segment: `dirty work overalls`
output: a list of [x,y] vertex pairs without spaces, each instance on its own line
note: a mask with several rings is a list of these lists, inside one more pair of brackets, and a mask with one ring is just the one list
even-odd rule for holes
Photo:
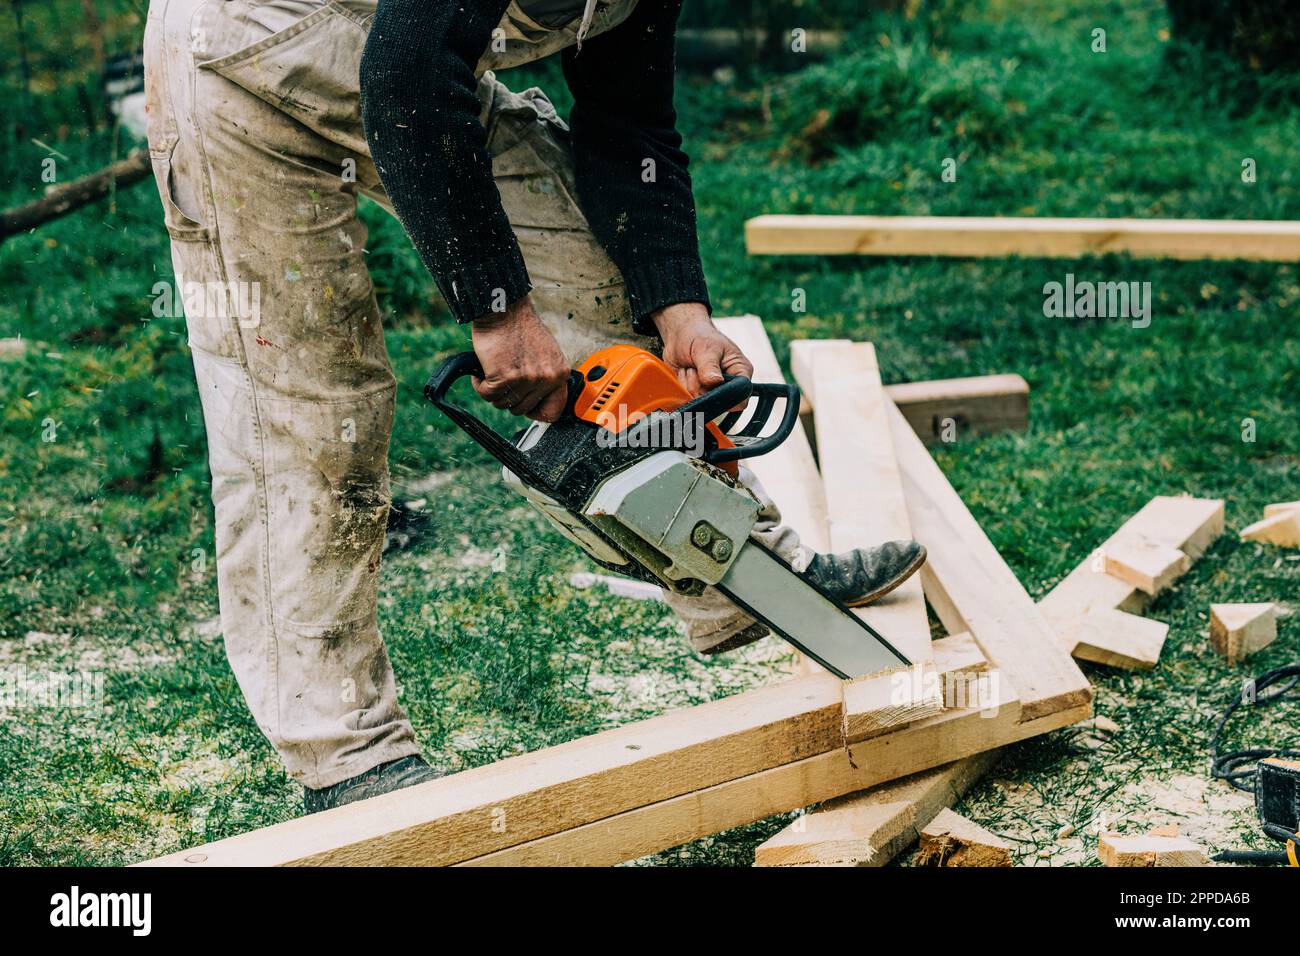
[[[390,498],[387,459],[396,390],[364,254],[366,233],[355,211],[359,191],[391,210],[368,152],[359,112],[358,66],[378,0],[151,0],[145,39],[150,152],[164,210],[208,436],[222,626],[229,660],[255,718],[296,779],[313,789],[330,785],[384,762],[418,752],[375,621],[379,565]],[[488,51],[480,62],[478,93],[497,185],[530,272],[534,306],[572,361],[612,342],[655,343],[633,335],[620,273],[598,244],[574,200],[572,162],[563,124],[540,90],[512,93],[489,72],[552,54],[576,41],[584,0],[515,0],[503,20],[504,52]],[[712,647],[749,623],[715,594],[691,601],[673,600],[696,649]],[[795,538],[768,503],[760,537],[799,567],[804,560]],[[587,36],[595,36],[625,20],[637,0],[598,0]]]

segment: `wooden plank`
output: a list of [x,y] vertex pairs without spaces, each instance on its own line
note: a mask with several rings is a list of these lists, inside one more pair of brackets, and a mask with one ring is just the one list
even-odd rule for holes
[[845,866],[880,867],[919,839],[920,830],[945,807],[959,799],[974,782],[995,765],[1002,752],[994,750],[825,803],[817,811],[805,814],[757,848],[755,855],[756,866]]
[[1267,261],[1300,261],[1300,222],[1261,220],[1170,220],[997,217],[933,217],[766,215],[748,220],[745,225],[746,248],[749,254],[900,255],[983,257],[995,256],[1068,257],[1125,253],[1133,256],[1181,259],[1247,259]]
[[[793,680],[668,714],[354,804],[160,858],[153,864],[190,866],[399,864],[446,865],[592,823],[624,812],[818,756],[850,759],[841,737],[842,681],[825,674]],[[982,674],[980,706],[954,712],[954,723],[922,731],[915,740],[890,734],[876,747],[851,754],[874,762],[871,783],[910,773],[1026,735],[1019,725],[1020,702],[995,672]],[[969,654],[956,648],[946,659],[963,668],[971,666]],[[856,788],[848,787],[808,799],[814,803]],[[1062,723],[1039,724],[1049,730]]]
[[912,527],[916,537],[928,548],[929,558],[923,572],[926,595],[950,633],[967,630],[979,644],[989,662],[1014,683],[1025,703],[1026,719],[1090,702],[1092,694],[1090,683],[1062,647],[1049,624],[900,413],[890,405],[891,425]]
[[[798,533],[804,545],[815,551],[825,551],[828,547],[826,505],[816,461],[807,437],[801,427],[796,427],[789,437],[773,451],[745,462],[781,509],[783,521]],[[754,366],[754,381],[764,383],[785,381],[763,324],[757,316],[745,316],[715,319],[715,323],[741,350]]]
[[1113,548],[1123,551],[1125,541],[1143,541],[1154,547],[1178,550],[1190,561],[1200,556],[1224,530],[1224,501],[1176,496],[1156,496],[1106,540],[1092,557],[1079,565],[1047,594],[1039,605],[1066,648],[1077,658],[1128,669],[1148,669],[1157,663],[1168,629],[1163,623],[1136,616],[1150,598],[1132,582],[1120,579],[1107,572],[1107,556]]
[[[827,674],[804,678],[676,712],[354,804],[160,858],[153,864],[199,866],[248,865],[448,864],[526,844],[568,849],[566,862],[624,859],[902,776],[1087,718],[1091,708],[1085,705],[1024,723],[1015,690],[994,670],[983,676],[980,706],[945,713],[847,748],[840,745],[840,682]],[[497,859],[529,861],[540,858],[531,849]],[[639,821],[628,831],[629,812]]]
[[1279,502],[1266,505],[1263,512],[1265,518],[1272,517],[1278,514],[1293,511],[1300,511],[1300,501],[1291,501],[1287,502]]
[[[476,865],[607,865],[666,849],[704,836],[904,776],[906,768],[918,763],[949,762],[948,755],[960,749],[983,750],[992,725],[994,737],[1012,736],[1022,739],[1086,719],[1091,709],[1087,705],[1026,722],[1010,720],[1007,700],[978,718],[969,711],[950,712],[910,724],[889,734],[853,744],[847,751],[841,750],[777,768],[603,820],[472,861]],[[999,693],[1009,693],[1009,683],[999,682]]]
[[987,670],[989,666],[987,660],[972,636],[963,632],[933,641],[931,647],[935,670],[944,675],[978,673]]
[[[897,406],[917,434],[929,446],[937,446],[957,438],[1027,430],[1029,415],[1029,385],[1022,376],[1014,374],[995,374],[936,380],[929,380],[885,385],[885,393]],[[800,414],[800,420],[815,452],[816,440],[812,407],[805,397]]]
[[918,865],[946,867],[1010,867],[1014,864],[1010,844],[991,832],[949,809],[944,808],[920,833],[920,849]]
[[961,378],[903,383],[885,386],[885,393],[896,405],[918,436],[929,446],[943,444],[949,433],[949,421],[956,436],[985,435],[1006,431],[1023,431],[1028,427],[1029,407],[1029,384],[1018,374],[997,374]]
[[155,861],[168,864],[257,865],[379,863],[445,865],[651,803],[831,750],[842,752],[840,680],[825,674],[800,678],[659,716],[389,794],[238,836]]
[[[868,343],[823,341],[793,343],[802,348],[800,361],[792,361],[792,368],[801,386],[814,401],[821,442],[818,449],[829,524],[830,550],[835,553],[912,537],[874,348]],[[934,671],[929,624],[919,575],[915,575],[877,603],[854,612],[883,635],[919,669],[916,679],[887,673],[845,683],[845,739],[854,741],[943,710],[942,691],[928,675]]]

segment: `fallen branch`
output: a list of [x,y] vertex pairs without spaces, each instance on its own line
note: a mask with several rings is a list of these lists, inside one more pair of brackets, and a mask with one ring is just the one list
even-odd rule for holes
[[150,159],[147,150],[136,150],[125,158],[95,173],[52,188],[40,198],[0,213],[0,241],[18,233],[25,232],[106,196],[113,188],[122,189],[144,180],[151,172]]

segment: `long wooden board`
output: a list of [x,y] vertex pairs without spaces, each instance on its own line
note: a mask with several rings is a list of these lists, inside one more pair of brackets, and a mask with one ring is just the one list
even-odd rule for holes
[[[950,633],[969,632],[992,661],[1009,676],[1032,707],[1049,710],[1091,700],[1091,687],[1075,663],[1061,649],[1052,628],[985,534],[897,408],[887,402],[892,436],[912,529],[931,554],[923,571],[925,594]],[[801,370],[826,342],[792,342],[792,367]],[[815,391],[806,393],[815,410],[818,400]]]
[[1133,256],[1184,259],[1244,259],[1270,261],[1300,261],[1300,222],[1261,220],[1168,220],[998,217],[920,217],[804,215],[761,215],[745,222],[745,243],[750,254],[899,255],[982,257],[998,256],[1065,257],[1126,253]]
[[[1020,722],[1021,702],[994,669],[981,674],[980,696],[970,708],[947,712],[845,750],[840,733],[841,682],[830,675],[813,675],[689,708],[375,798],[159,858],[155,865],[447,865],[584,827],[600,829],[609,818],[683,797],[688,804],[698,791],[755,777],[770,769],[802,766],[811,756],[823,759],[814,765],[835,780],[866,780],[776,809],[790,809],[965,756],[1033,732]],[[661,841],[653,849],[676,845],[679,828],[641,835],[619,860],[638,855],[645,840]],[[1086,717],[1086,708],[1034,726],[1050,729]],[[954,667],[970,668],[965,654],[947,656]],[[718,831],[704,828],[684,840]]]
[[[797,427],[782,444],[767,454],[748,460],[747,464],[782,511],[782,520],[798,533],[803,543],[815,551],[825,551],[828,545],[826,530],[827,511],[817,466],[807,437],[802,427]],[[761,320],[756,315],[715,319],[716,326],[732,339],[754,366],[754,381],[761,383],[784,383],[784,377]]]
[[891,404],[891,426],[912,527],[917,539],[926,546],[930,556],[923,570],[925,594],[949,633],[970,632],[989,660],[1015,684],[1026,707],[1026,719],[1087,703],[1092,697],[1091,685],[1063,647],[1052,628],[904,418]]
[[[875,350],[869,343],[853,343],[842,340],[792,342],[791,368],[802,389],[814,404],[819,439],[818,456],[827,509],[831,552],[838,553],[912,537]],[[853,741],[943,710],[942,691],[931,677],[933,666],[929,624],[920,575],[915,575],[882,601],[854,612],[884,636],[908,658],[917,672],[913,681],[887,673],[845,683],[845,739]]]
[[893,732],[856,743],[847,751],[839,750],[695,792],[571,830],[474,861],[486,865],[606,865],[641,856],[789,810],[862,789],[905,775],[905,769],[918,762],[932,764],[949,762],[948,755],[958,750],[982,751],[989,736],[1022,739],[1086,719],[1091,710],[1087,705],[1024,723],[1011,715],[1020,713],[1009,684],[1001,683],[999,702],[981,715],[973,711],[954,711],[910,724]]

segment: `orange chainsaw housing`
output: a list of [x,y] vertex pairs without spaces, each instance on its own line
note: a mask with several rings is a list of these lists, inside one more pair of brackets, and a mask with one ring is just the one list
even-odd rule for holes
[[[574,405],[574,415],[615,434],[656,411],[671,412],[693,398],[667,363],[653,354],[636,346],[621,344],[608,347],[592,354],[577,369],[583,376],[584,386]],[[720,448],[734,448],[734,444],[715,423],[709,422],[706,427]],[[730,462],[720,466],[734,477],[737,473],[737,463]]]

